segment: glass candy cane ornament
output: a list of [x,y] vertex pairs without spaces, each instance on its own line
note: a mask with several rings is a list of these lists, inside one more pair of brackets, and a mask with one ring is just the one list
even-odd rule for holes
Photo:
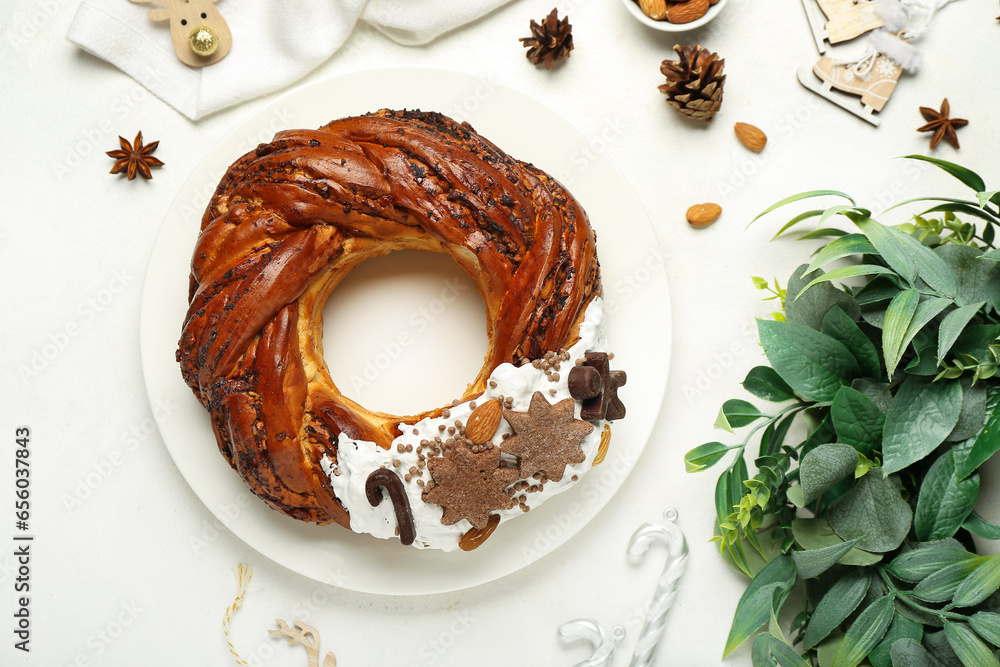
[[663,542],[668,548],[668,557],[646,616],[646,620],[637,642],[630,667],[647,667],[652,664],[656,649],[663,633],[667,613],[677,595],[678,584],[685,570],[688,554],[688,549],[684,535],[676,523],[679,514],[671,507],[664,512],[664,516],[667,520],[667,526],[645,523],[632,535],[627,550],[627,555],[630,561],[639,562],[653,542]]
[[578,619],[563,624],[559,629],[559,636],[565,642],[572,642],[581,640],[589,642],[593,648],[593,653],[589,658],[574,665],[574,667],[608,667],[612,666],[616,646],[625,636],[625,628],[615,625],[609,634],[602,625],[591,619]]

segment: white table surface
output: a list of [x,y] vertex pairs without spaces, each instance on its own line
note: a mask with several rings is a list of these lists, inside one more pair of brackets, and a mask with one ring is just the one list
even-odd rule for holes
[[[750,275],[786,277],[810,252],[805,243],[767,241],[786,218],[780,215],[743,231],[752,216],[783,196],[819,187],[845,190],[876,211],[908,197],[934,193],[965,196],[961,186],[933,167],[892,158],[929,150],[917,106],[936,107],[948,96],[955,115],[969,119],[959,152],[942,143],[933,154],[972,167],[999,188],[1000,91],[994,79],[1000,55],[999,7],[993,0],[961,0],[943,9],[920,44],[925,62],[918,76],[904,75],[875,129],[801,88],[793,73],[818,59],[799,0],[731,0],[718,21],[684,38],[652,31],[635,22],[617,0],[567,2],[577,47],[568,61],[549,72],[529,65],[517,39],[552,7],[541,0],[519,0],[424,47],[404,48],[373,32],[357,28],[345,47],[302,83],[374,66],[420,64],[482,73],[534,95],[581,127],[620,166],[646,208],[660,243],[673,306],[672,366],[654,436],[624,487],[592,523],[557,551],[502,580],[457,593],[395,599],[349,592],[283,570],[234,537],[205,509],[176,470],[156,431],[140,368],[137,326],[144,269],[163,215],[186,177],[208,149],[271,98],[256,99],[193,124],[105,62],[84,54],[63,39],[77,4],[66,0],[12,0],[0,9],[4,216],[0,222],[0,281],[11,304],[0,331],[0,453],[0,541],[0,665],[230,665],[221,619],[236,590],[231,568],[240,561],[256,568],[246,603],[233,619],[232,640],[251,665],[305,665],[304,650],[267,636],[276,618],[309,622],[343,665],[569,665],[589,655],[585,647],[560,645],[555,628],[573,618],[588,617],[629,630],[615,664],[627,664],[644,606],[662,567],[662,552],[629,566],[623,552],[632,531],[670,506],[677,508],[692,551],[688,571],[671,614],[657,665],[718,665],[730,620],[746,581],[723,564],[710,538],[715,473],[684,474],[682,455],[689,447],[718,438],[711,425],[723,400],[743,395],[738,383],[762,358],[752,320],[771,311],[750,282]],[[659,64],[679,41],[702,42],[726,58],[725,103],[712,125],[688,123],[668,108],[658,90]],[[32,653],[14,651],[13,467],[14,429],[31,427],[33,476]],[[108,176],[117,134],[132,138],[138,130],[161,143],[156,155],[167,163],[149,183]],[[721,203],[724,216],[708,230],[691,230],[683,219],[688,205],[708,201]],[[771,140],[764,154],[751,154],[737,142],[731,128],[739,120],[760,126]],[[985,514],[997,520],[996,482]],[[750,665],[744,646],[726,664]],[[838,52],[857,53],[859,43]]]

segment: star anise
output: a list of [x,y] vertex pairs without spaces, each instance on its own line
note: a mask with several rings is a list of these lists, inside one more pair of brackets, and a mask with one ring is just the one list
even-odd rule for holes
[[934,132],[930,142],[930,149],[934,149],[943,138],[956,149],[960,148],[957,136],[956,129],[963,127],[969,123],[966,119],[954,118],[949,118],[950,106],[946,97],[942,103],[939,111],[926,107],[920,107],[919,110],[924,119],[930,121],[916,130],[920,132]]
[[524,47],[529,49],[525,55],[534,65],[543,64],[548,71],[554,63],[568,57],[574,46],[568,17],[559,18],[555,7],[540,25],[531,19],[529,26],[531,31],[531,37],[519,38]]
[[151,155],[158,145],[158,140],[144,146],[141,131],[136,134],[133,144],[119,135],[121,149],[109,151],[105,154],[117,160],[109,173],[114,174],[122,172],[126,172],[128,180],[133,180],[137,172],[145,179],[152,179],[150,168],[164,166],[163,162]]

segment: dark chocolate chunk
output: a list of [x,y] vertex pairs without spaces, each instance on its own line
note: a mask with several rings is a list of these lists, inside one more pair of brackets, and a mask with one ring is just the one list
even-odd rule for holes
[[582,365],[574,367],[570,371],[567,380],[569,391],[572,397],[579,400],[583,400],[593,398],[597,396],[602,392],[603,384],[600,373],[594,368],[590,366]]
[[609,395],[606,403],[605,420],[612,421],[623,418],[626,413],[626,409],[623,403],[617,395],[617,390],[627,382],[627,377],[625,371],[611,371],[608,384],[606,391]]
[[588,420],[594,420],[605,419],[610,421],[622,418],[625,414],[625,407],[617,395],[617,390],[628,381],[626,375],[623,371],[610,371],[608,355],[602,352],[586,352],[584,364],[576,368],[583,368],[592,367],[597,371],[602,381],[602,391],[596,396],[583,400],[581,408],[581,419]]

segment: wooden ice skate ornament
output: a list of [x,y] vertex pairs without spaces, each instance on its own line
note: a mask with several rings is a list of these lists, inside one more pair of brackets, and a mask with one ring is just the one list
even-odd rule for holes
[[129,0],[137,4],[159,4],[164,6],[151,8],[146,14],[152,21],[162,21],[169,20],[171,37],[176,55],[183,62],[192,67],[201,67],[213,64],[221,60],[229,53],[232,43],[231,33],[225,20],[215,5],[215,0]]
[[[873,34],[870,45],[860,58],[850,61],[822,57],[814,64],[811,72],[801,67],[797,73],[800,83],[820,96],[876,126],[880,123],[874,113],[882,110],[896,87],[897,82],[904,69],[912,72],[916,62],[916,50],[903,38],[884,31],[879,31]],[[860,96],[861,107],[847,96]]]
[[[879,2],[889,0],[801,0],[819,53],[823,54],[826,50],[826,41],[832,45],[853,39],[861,35],[883,26],[886,21],[876,12],[876,7]],[[825,14],[826,22],[821,19]]]

